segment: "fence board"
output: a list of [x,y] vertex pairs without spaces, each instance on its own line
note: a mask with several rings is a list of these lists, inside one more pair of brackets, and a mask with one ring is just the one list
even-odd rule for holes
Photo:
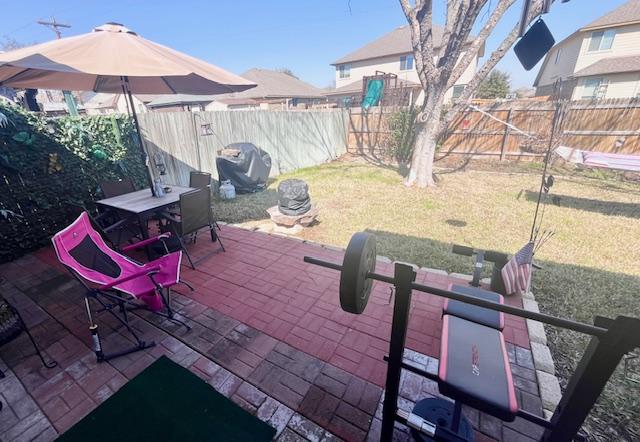
[[[441,144],[440,153],[444,155],[489,155],[506,158],[542,156],[549,144],[553,120],[556,110],[556,103],[551,102],[511,101],[500,103],[491,103],[478,106],[481,110],[502,121],[506,121],[532,137],[521,134],[489,116],[471,108],[455,116]],[[615,100],[581,101],[564,103],[564,116],[554,138],[554,144],[561,144],[587,150],[632,154],[640,154],[640,99],[617,99]],[[355,113],[350,115],[349,148],[352,152],[374,152],[379,155],[389,151],[388,122],[393,111],[381,112],[374,110],[367,114]]]
[[[168,113],[150,112],[140,116],[141,129],[150,157],[162,151],[167,167],[167,182],[183,185],[188,184],[189,172],[193,170],[207,171],[217,178],[215,161],[218,150],[231,143],[250,142],[268,152],[272,159],[272,176],[304,167],[314,166],[334,159],[346,151],[348,132],[348,118],[346,112],[342,110],[297,112],[252,110],[248,111],[182,112]],[[202,135],[202,125],[210,125],[211,135]]]

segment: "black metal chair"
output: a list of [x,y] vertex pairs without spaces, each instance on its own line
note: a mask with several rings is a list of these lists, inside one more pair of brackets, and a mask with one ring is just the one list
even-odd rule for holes
[[116,214],[110,211],[100,213],[90,210],[84,205],[80,203],[68,202],[67,207],[70,219],[75,219],[83,212],[87,212],[90,220],[93,227],[112,248],[119,250],[124,243],[132,243],[134,239],[139,241],[143,239],[141,228],[135,221],[134,217],[130,216],[123,218]]
[[[22,318],[18,310],[7,301],[0,296],[0,346],[14,340],[24,331],[29,338],[45,368],[53,368],[57,366],[57,361],[47,362],[44,358],[26,324]],[[5,378],[5,374],[0,369],[0,379]],[[0,411],[2,408],[2,403],[0,400]]]
[[197,171],[191,171],[190,174],[189,187],[198,189],[210,186],[211,184],[211,174],[209,173]]
[[134,192],[136,190],[133,181],[127,178],[122,180],[116,180],[104,181],[99,184],[100,188],[105,198],[110,198],[128,193]]
[[[190,174],[189,187],[200,189],[206,187],[211,188],[211,174],[206,172],[196,171],[191,171]],[[214,224],[218,230],[221,230],[219,226],[214,217]]]
[[[135,232],[133,236],[142,239],[143,235],[141,235],[143,226],[140,226],[138,220],[134,217],[132,217],[126,212],[113,209],[99,213],[100,220],[97,216],[92,215],[92,220],[98,220],[104,230],[108,226],[114,228],[118,227],[117,234],[127,233],[127,230],[121,228],[121,224],[115,225],[123,220],[128,220],[122,224],[130,223],[129,232]],[[100,188],[105,198],[111,198],[136,191],[135,185],[131,179],[127,178],[120,180],[116,180],[104,181],[100,183]],[[123,242],[129,241],[132,237],[122,238],[122,241],[110,241],[116,248]],[[111,239],[116,239],[114,234]]]
[[[192,268],[195,269],[195,263],[192,259],[187,249],[185,240],[187,240],[190,236],[195,244],[198,231],[205,227],[209,229],[212,242],[218,242],[223,253],[225,250],[219,236],[217,235],[211,207],[211,195],[209,186],[181,194],[180,197],[180,216],[178,217],[168,212],[162,213],[166,223],[161,225],[161,230],[172,234],[169,244],[170,252],[181,248],[185,253]],[[198,262],[208,257],[219,250],[215,250],[210,253],[200,258]],[[160,254],[165,252],[161,249],[155,251]]]

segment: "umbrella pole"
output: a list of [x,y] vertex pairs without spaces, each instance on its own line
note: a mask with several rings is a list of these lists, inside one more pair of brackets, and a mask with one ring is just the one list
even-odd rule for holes
[[122,78],[123,87],[126,93],[128,100],[129,104],[129,108],[131,112],[138,137],[140,146],[140,154],[147,173],[147,177],[149,186],[154,197],[156,196],[153,179],[148,163],[148,156],[145,149],[141,132],[132,96],[129,86],[128,76],[127,78],[126,76]]

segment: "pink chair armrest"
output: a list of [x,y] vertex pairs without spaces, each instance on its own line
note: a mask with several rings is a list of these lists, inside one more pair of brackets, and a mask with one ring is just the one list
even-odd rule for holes
[[124,277],[115,280],[107,284],[103,285],[98,288],[101,290],[107,290],[112,288],[115,286],[123,283],[137,278],[141,276],[146,276],[160,271],[160,266],[152,266],[154,267],[144,268],[139,271]]
[[171,232],[166,232],[151,238],[149,238],[121,248],[122,252],[127,251],[134,249],[138,249],[147,245],[155,242],[162,239],[166,239],[171,236]]

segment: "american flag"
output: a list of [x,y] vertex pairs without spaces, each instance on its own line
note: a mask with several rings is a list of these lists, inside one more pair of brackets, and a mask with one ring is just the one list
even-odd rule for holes
[[534,250],[534,242],[530,241],[511,258],[501,271],[502,276],[507,294],[517,293],[522,294],[526,292],[530,283],[532,271],[532,262]]

